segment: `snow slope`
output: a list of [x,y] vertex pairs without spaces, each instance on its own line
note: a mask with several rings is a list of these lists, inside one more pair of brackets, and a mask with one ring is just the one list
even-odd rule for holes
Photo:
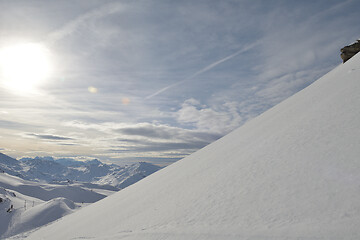
[[75,202],[83,202],[92,203],[97,201],[107,196],[100,194],[95,191],[76,185],[61,185],[41,183],[33,182],[22,179],[18,177],[9,175],[5,173],[0,173],[0,187],[21,193],[25,195],[37,198],[46,201],[50,200],[54,198],[63,197],[67,198]]
[[[21,206],[16,206],[20,203],[14,204],[14,210],[11,212],[1,213],[0,216],[1,222],[3,226],[1,227],[0,238],[12,236],[20,233],[28,231],[47,224],[60,218],[66,215],[71,213],[80,206],[75,205],[72,201],[65,198],[56,198],[49,201],[35,204],[35,201],[29,201],[29,199],[25,197],[17,200],[21,200]],[[25,209],[24,202],[26,199],[27,205]],[[14,203],[14,196],[13,198],[11,202]]]
[[30,197],[15,191],[6,189],[0,187],[0,196],[1,200],[0,205],[0,239],[34,229],[34,228],[42,226],[50,222],[60,218],[72,212],[78,207],[72,201],[65,198],[58,198],[48,201],[44,201],[37,198]]
[[[122,188],[124,188],[157,171],[160,167],[143,162],[123,167],[112,164],[113,165],[104,164],[96,159],[88,161],[82,162],[67,158],[59,159],[47,157],[23,158],[19,161],[8,156],[0,153],[0,189],[4,191],[0,194],[0,198],[7,199],[0,204],[0,239],[24,232],[45,225],[74,211],[75,207],[74,202],[79,203],[84,206],[97,201],[112,194]],[[14,207],[11,212],[7,212],[11,205]],[[24,208],[28,205],[27,209]]]
[[17,175],[22,169],[22,168],[17,160],[10,157],[4,154],[0,153],[0,173],[5,172],[12,175]]
[[[0,173],[0,239],[31,230],[49,223],[71,213],[80,206],[83,206],[82,202],[88,203],[92,203],[112,194],[118,189],[111,191],[105,187],[94,184],[78,183],[74,184],[60,185],[40,183],[27,181],[15,176],[4,173]],[[74,202],[82,203],[76,205]]]
[[29,239],[124,239],[128,240],[143,239],[202,239],[206,240],[217,239],[280,240],[291,239],[360,239],[360,106],[360,54],[339,66],[310,86],[244,125],[235,131],[184,159],[111,196],[63,218],[59,221],[30,234]]

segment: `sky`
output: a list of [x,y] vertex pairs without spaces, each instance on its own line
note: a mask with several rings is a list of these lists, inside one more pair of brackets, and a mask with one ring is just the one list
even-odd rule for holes
[[43,0],[0,0],[0,152],[18,158],[25,156],[49,156],[82,159],[96,158],[105,162],[121,164],[143,161],[165,166],[190,154],[227,134],[273,106],[304,88],[341,63],[340,52],[341,48],[359,39],[360,2],[356,0],[283,1],[277,0],[211,1],[193,0],[189,1],[151,0],[118,1],[98,0],[47,1]]

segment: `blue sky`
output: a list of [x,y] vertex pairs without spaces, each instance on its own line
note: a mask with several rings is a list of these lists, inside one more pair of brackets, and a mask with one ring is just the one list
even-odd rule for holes
[[339,49],[359,38],[360,2],[355,0],[341,1],[330,0],[316,1],[209,1],[112,1],[96,0],[80,1],[0,0],[0,48],[23,42],[38,43],[46,47],[50,55],[53,70],[35,93],[24,94],[7,88],[0,77],[0,151],[13,157],[50,155],[57,157],[93,158],[121,164],[137,161],[147,161],[162,165],[171,163],[203,147],[240,126],[261,113],[307,86],[340,63]]

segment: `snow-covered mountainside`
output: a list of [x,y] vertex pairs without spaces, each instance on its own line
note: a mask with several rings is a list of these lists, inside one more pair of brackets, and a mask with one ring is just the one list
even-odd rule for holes
[[115,192],[109,190],[103,189],[103,186],[93,184],[90,186],[83,186],[80,184],[73,184],[61,185],[40,183],[24,180],[18,177],[1,172],[0,177],[0,239],[31,230],[49,223],[62,217],[72,212],[80,207],[97,201]]
[[82,209],[30,234],[28,239],[124,239],[128,240],[143,239],[207,239],[242,239],[257,240],[274,239],[278,240],[293,239],[360,239],[360,113],[360,54],[336,68],[305,89],[298,93],[224,137],[193,154],[163,169],[141,181],[111,196]]
[[92,183],[107,184],[117,188],[122,189],[157,171],[161,168],[159,167],[148,163],[142,162],[123,167],[113,164],[105,164],[96,159],[83,162],[78,161],[69,158],[57,159],[50,157],[23,158],[18,161],[10,157],[0,153],[0,170],[15,176],[18,176],[24,179],[34,181],[44,181],[48,183],[75,182],[85,182]]
[[160,168],[161,167],[148,163],[144,162],[140,162],[125,167],[116,171],[105,176],[100,178],[99,180],[95,181],[95,183],[100,184],[105,184],[118,187],[118,188],[122,189],[131,185],[151,174],[159,170]]
[[96,159],[84,162],[77,161],[69,158],[57,159],[49,157],[24,158],[19,161],[1,153],[0,155],[0,239],[31,230],[49,223],[70,213],[71,213],[81,205],[89,203],[93,203],[109,195],[138,181],[160,169],[160,167],[143,162],[123,167],[105,164]]
[[[54,184],[41,183],[28,181],[15,176],[9,175],[5,173],[0,173],[0,187],[9,190],[17,192],[27,196],[34,197],[39,199],[45,201],[60,197],[65,197],[75,202],[81,202],[92,203],[98,201],[106,196],[91,189],[77,184],[68,184],[64,185]],[[98,186],[93,185],[93,189],[99,189],[103,190],[102,186]],[[115,191],[115,189],[112,190]]]

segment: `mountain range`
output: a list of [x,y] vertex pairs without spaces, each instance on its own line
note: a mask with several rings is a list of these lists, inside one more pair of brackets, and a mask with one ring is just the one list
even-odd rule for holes
[[69,158],[56,159],[49,157],[22,158],[17,160],[4,154],[0,153],[0,239],[8,237],[37,228],[56,220],[79,209],[102,199],[142,179],[160,169],[160,167],[148,163],[142,162],[122,167],[114,164],[105,164],[100,161],[95,159],[84,162]]
[[19,160],[14,159],[4,154],[0,153],[0,170],[11,175],[17,176],[25,180],[36,181],[44,181],[48,183],[54,183],[83,182],[99,184],[112,186],[119,189],[122,189],[157,171],[161,167],[145,162],[141,162],[121,167],[114,164],[106,164],[96,159],[85,161],[80,161],[70,158],[64,158],[56,159],[49,157],[22,158]]

